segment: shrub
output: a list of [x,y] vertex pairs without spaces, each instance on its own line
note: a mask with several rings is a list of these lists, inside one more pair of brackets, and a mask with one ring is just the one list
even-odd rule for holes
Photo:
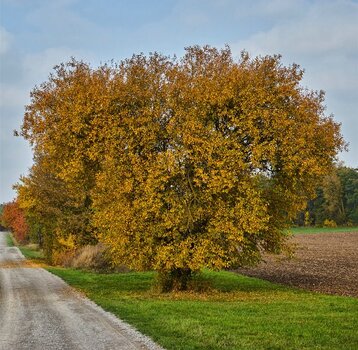
[[111,272],[115,271],[120,272],[128,272],[129,270],[124,266],[120,266],[114,267],[110,255],[106,246],[102,244],[95,245],[88,245],[80,248],[65,260],[63,262],[64,266],[96,271],[101,272]]
[[337,227],[337,225],[335,221],[330,219],[325,219],[324,222],[324,227],[329,227],[333,228]]

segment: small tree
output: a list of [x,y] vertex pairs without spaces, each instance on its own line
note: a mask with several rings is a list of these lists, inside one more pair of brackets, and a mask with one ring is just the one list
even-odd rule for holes
[[16,240],[20,242],[25,242],[28,237],[29,228],[26,220],[24,211],[19,207],[17,200],[4,204],[1,217],[1,224],[6,228],[11,230]]

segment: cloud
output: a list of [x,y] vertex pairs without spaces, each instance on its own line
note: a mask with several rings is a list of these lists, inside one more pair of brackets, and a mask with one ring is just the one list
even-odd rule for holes
[[[42,51],[27,54],[20,57],[18,53],[14,52],[8,52],[2,59],[2,67],[1,71],[2,81],[0,84],[0,107],[22,106],[28,102],[30,91],[35,87],[47,79],[54,66],[60,63],[69,61],[72,56],[78,59],[89,58],[91,55],[80,50],[75,50],[65,47],[56,47],[54,48],[48,48]],[[11,76],[13,79],[6,79]],[[13,78],[18,75],[16,79]]]
[[241,46],[255,54],[270,53],[278,50],[292,54],[305,55],[320,55],[341,50],[358,53],[358,28],[357,24],[358,16],[358,3],[339,1],[335,1],[326,3],[318,2],[307,11],[302,13],[295,21],[290,21],[284,20],[279,22],[268,31],[256,33],[245,40],[240,40],[235,46]]
[[[287,17],[282,15],[282,8],[275,13],[275,6],[270,7],[279,1],[269,1],[270,6],[261,3],[261,7],[256,8],[258,15],[276,16],[276,19],[269,28],[252,34],[236,42],[231,45],[233,52],[238,55],[241,50],[246,49],[252,56],[281,53],[285,64],[296,62],[306,70],[302,84],[307,87],[316,90],[322,89],[326,91],[327,114],[333,113],[337,121],[342,123],[342,129],[344,137],[350,144],[350,153],[340,155],[341,159],[347,161],[349,165],[357,166],[358,142],[356,135],[358,131],[357,105],[358,97],[358,68],[357,64],[358,56],[358,2],[343,0],[332,1],[294,2],[290,1],[286,3],[286,9],[291,15]],[[297,9],[297,3],[302,4]]]
[[26,71],[26,80],[33,84],[37,84],[47,79],[49,73],[53,70],[54,66],[59,64],[65,62],[69,61],[72,56],[79,60],[84,59],[88,60],[91,56],[91,54],[81,50],[72,49],[67,47],[54,47],[52,48],[47,48],[39,52],[32,53],[28,54],[24,57],[23,63],[24,71]]
[[357,24],[358,16],[358,3],[346,1],[332,1],[322,2],[316,1],[312,6],[307,7],[307,11],[299,11],[299,16],[293,20],[288,21],[284,19],[275,23],[269,30],[256,33],[245,39],[232,44],[233,51],[237,53],[243,49],[247,50],[253,55],[262,55],[279,53],[283,55],[285,63],[297,62],[307,68],[306,81],[311,84],[315,89],[319,88],[339,90],[358,89],[358,71],[357,67],[358,49],[358,28]]
[[[26,93],[23,88],[17,86],[9,85],[4,84],[0,83],[0,106],[1,108],[6,107],[14,107],[19,105],[19,101],[24,102],[26,99]],[[6,119],[6,116],[2,114],[2,119]]]
[[105,37],[105,31],[102,26],[98,25],[92,20],[89,19],[75,10],[77,1],[71,0],[57,0],[55,1],[41,1],[39,5],[31,9],[26,16],[26,20],[30,26],[34,29],[31,33],[33,40],[37,40],[43,48],[58,47],[65,47],[76,48],[81,47],[82,49],[91,47],[95,43],[100,44]]
[[2,186],[4,186],[4,193],[0,193],[1,201],[8,201],[15,195],[10,186],[17,181],[19,174],[25,174],[32,163],[32,158],[30,149],[25,141],[21,139],[13,137],[13,130],[19,130],[22,120],[24,112],[24,106],[30,102],[30,91],[37,85],[47,80],[49,74],[55,65],[69,60],[71,56],[81,59],[82,57],[90,58],[91,56],[80,50],[75,50],[65,47],[54,47],[21,56],[10,49],[6,54],[2,56],[2,64],[5,68],[4,76],[9,77],[17,75],[16,79],[2,79],[0,86],[0,116],[1,114],[0,164],[2,171]]
[[0,26],[0,55],[3,55],[7,53],[10,47],[11,37],[10,33],[7,32],[4,28]]

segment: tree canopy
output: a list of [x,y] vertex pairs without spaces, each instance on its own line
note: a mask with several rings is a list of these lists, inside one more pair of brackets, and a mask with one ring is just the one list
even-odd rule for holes
[[[279,55],[251,58],[244,51],[238,61],[234,60],[228,47],[221,50],[196,46],[187,48],[183,59],[171,58],[155,53],[148,56],[136,55],[119,63],[92,69],[88,64],[73,60],[57,67],[47,82],[34,89],[25,115],[21,133],[34,147],[35,163],[30,175],[18,187],[21,202],[48,224],[55,249],[61,249],[61,242],[72,241],[75,246],[99,240],[110,248],[114,262],[140,270],[155,269],[165,276],[179,277],[179,288],[185,288],[185,279],[180,278],[205,267],[221,269],[259,261],[263,251],[278,253],[284,245],[287,225],[314,195],[319,180],[330,171],[337,153],[344,145],[339,126],[331,117],[324,114],[324,93],[304,89],[300,84],[303,72],[298,65],[284,66]],[[175,287],[170,281],[168,289]]]

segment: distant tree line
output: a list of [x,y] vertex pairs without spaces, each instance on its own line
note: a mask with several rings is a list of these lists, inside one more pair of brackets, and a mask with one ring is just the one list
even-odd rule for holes
[[308,202],[306,210],[300,212],[295,223],[300,226],[325,226],[348,225],[358,225],[358,169],[348,167],[341,165],[337,165],[330,174],[324,177],[316,191],[316,197]]

